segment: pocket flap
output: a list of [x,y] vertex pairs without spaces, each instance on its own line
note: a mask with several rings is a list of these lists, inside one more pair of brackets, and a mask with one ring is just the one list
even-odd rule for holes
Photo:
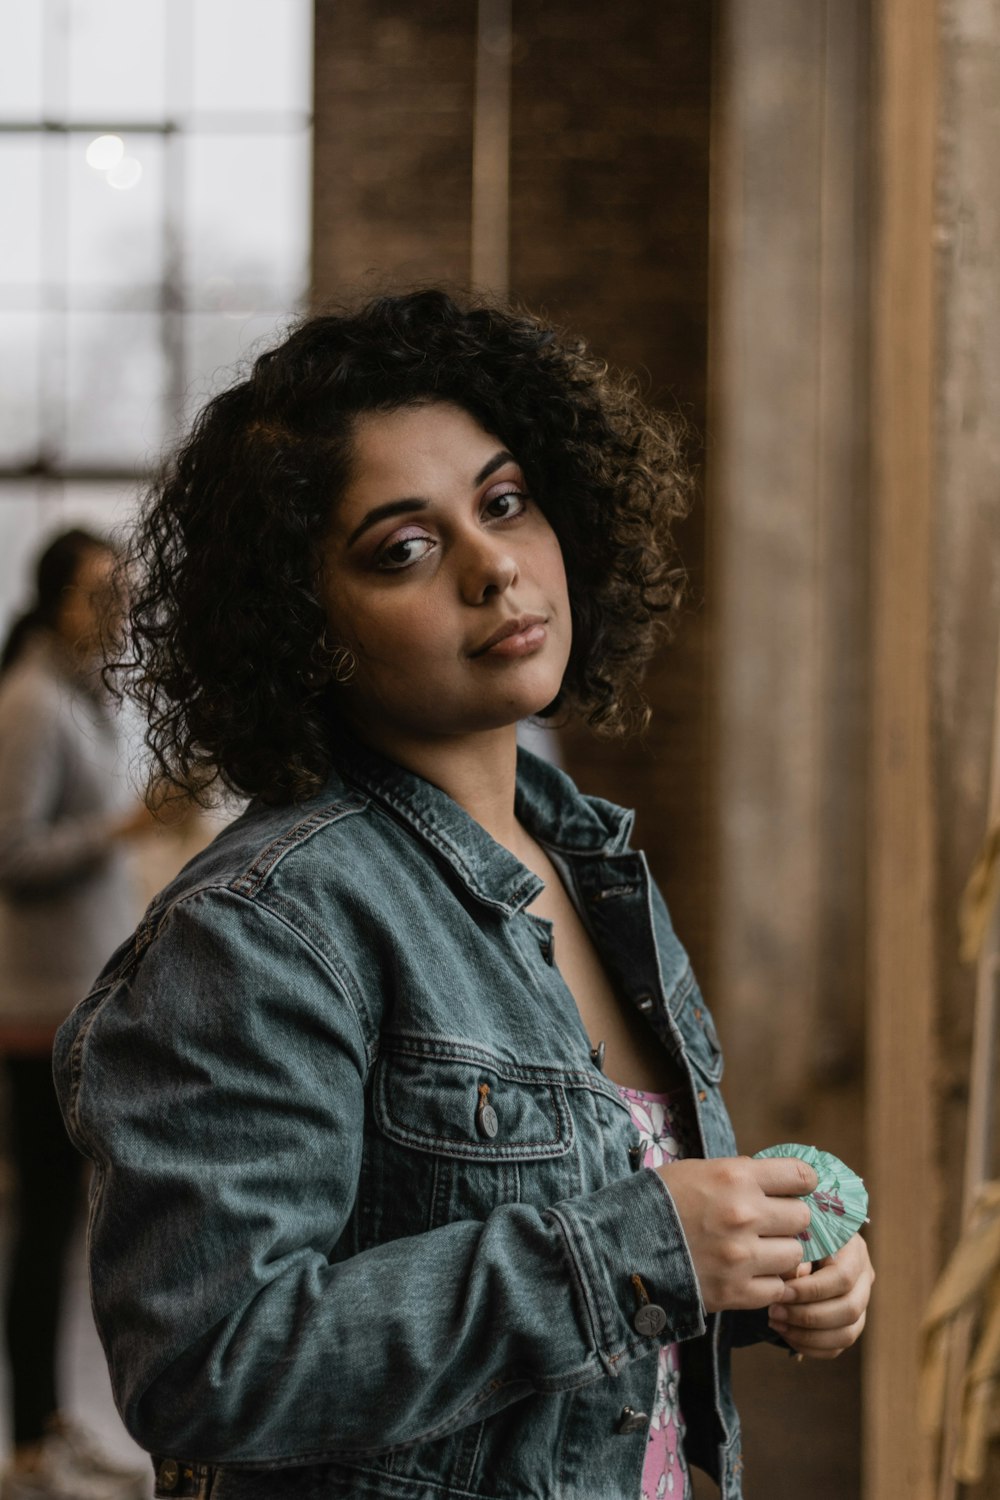
[[[379,1128],[388,1138],[415,1149],[461,1159],[498,1162],[550,1159],[566,1154],[573,1144],[573,1122],[563,1087],[557,1083],[529,1081],[504,1073],[504,1063],[495,1059],[489,1062],[394,1051],[383,1052],[376,1065],[373,1092],[374,1115]],[[487,1103],[494,1114],[495,1134],[488,1134],[479,1118],[481,1103]]]
[[723,1057],[713,1018],[701,994],[692,972],[689,968],[671,999],[669,1009],[683,1039],[685,1051],[693,1066],[710,1082],[718,1083],[723,1073]]

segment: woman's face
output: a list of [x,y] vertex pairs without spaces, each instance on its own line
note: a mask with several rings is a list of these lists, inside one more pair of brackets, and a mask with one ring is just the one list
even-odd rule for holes
[[553,529],[529,496],[517,460],[465,410],[444,402],[362,415],[355,426],[352,478],[336,507],[326,545],[321,584],[330,642],[348,646],[359,660],[356,675],[342,691],[344,708],[356,726],[384,748],[410,740],[470,734],[508,725],[545,707],[558,693],[570,653],[571,621],[563,558]]
[[73,582],[64,592],[57,619],[57,633],[81,661],[89,661],[101,655],[102,630],[115,628],[121,613],[113,589],[114,555],[104,548],[93,547],[84,550],[77,567]]

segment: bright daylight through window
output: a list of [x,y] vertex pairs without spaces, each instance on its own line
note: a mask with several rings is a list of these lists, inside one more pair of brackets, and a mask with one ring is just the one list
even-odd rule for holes
[[226,376],[229,367],[301,307],[308,283],[312,0],[33,0],[7,8],[0,64],[0,190],[7,228],[0,242],[0,602],[5,618],[18,603],[26,562],[55,526],[82,521],[101,527],[121,518],[135,493],[137,476],[151,467],[180,424]]

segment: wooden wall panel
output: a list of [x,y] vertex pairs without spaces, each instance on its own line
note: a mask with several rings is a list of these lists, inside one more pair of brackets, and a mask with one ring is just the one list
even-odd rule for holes
[[[577,0],[515,1],[511,123],[511,292],[586,337],[603,357],[638,374],[648,399],[679,409],[692,426],[692,459],[699,463],[705,422],[708,272],[708,196],[712,7],[678,0],[622,0],[614,5],[580,5]],[[607,742],[579,732],[564,739],[568,766],[587,789],[638,808],[638,831],[700,977],[710,992],[713,906],[711,864],[711,795],[708,729],[712,691],[704,609],[705,514],[700,502],[679,536],[691,583],[689,608],[675,642],[662,648],[646,682],[655,717],[645,741]]]
[[316,0],[313,277],[316,303],[362,286],[379,287],[422,280],[468,282],[471,226],[471,127],[474,87],[476,6],[464,0],[423,0],[416,6],[393,0]]
[[[936,504],[932,542],[931,594],[934,623],[933,679],[937,799],[935,917],[940,939],[938,958],[941,1109],[938,1149],[942,1181],[942,1253],[949,1252],[959,1232],[974,994],[974,971],[958,964],[956,910],[985,829],[1000,615],[1000,262],[1000,182],[995,148],[1000,135],[1000,0],[951,0],[940,8],[936,207],[937,332],[935,382]],[[983,1484],[960,1493],[981,1500],[1000,1493],[1000,1446],[995,1446]],[[1000,1175],[1000,1122],[995,1117],[989,1173]],[[992,1076],[1000,1077],[1000,1057],[993,1056]]]
[[799,1129],[815,1083],[860,1067],[865,965],[865,785],[868,673],[867,298],[867,7],[862,3],[731,0],[719,38],[713,161],[713,310],[710,478],[710,581],[718,676],[715,747],[718,776],[717,978],[733,1062],[730,1088],[751,1150],[775,1130]]
[[937,1005],[934,794],[931,755],[935,460],[933,436],[935,331],[934,216],[938,6],[935,0],[877,0],[876,9],[878,116],[877,159],[878,218],[873,260],[873,641],[870,968],[867,1099],[873,1254],[882,1271],[866,1336],[865,1495],[873,1500],[895,1493],[924,1500],[932,1493],[930,1451],[916,1424],[920,1317],[937,1268],[937,1205],[935,1029]]

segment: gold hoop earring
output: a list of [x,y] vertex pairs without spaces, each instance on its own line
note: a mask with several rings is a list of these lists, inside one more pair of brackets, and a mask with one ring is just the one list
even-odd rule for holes
[[358,660],[354,653],[347,646],[342,645],[332,648],[329,657],[331,679],[339,685],[345,685],[353,679],[358,669]]
[[358,660],[352,650],[343,644],[336,645],[330,644],[325,626],[310,652],[309,665],[298,674],[306,687],[313,691],[320,689],[331,680],[343,686],[351,681],[358,669]]
[[323,660],[323,664],[329,674],[329,678],[339,684],[344,685],[351,681],[358,669],[358,660],[353,651],[344,644],[330,644],[325,624],[318,644]]

